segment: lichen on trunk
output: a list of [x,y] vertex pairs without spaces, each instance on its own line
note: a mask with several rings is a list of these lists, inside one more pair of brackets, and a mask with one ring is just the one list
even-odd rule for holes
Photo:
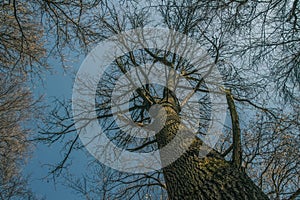
[[199,157],[199,150],[201,146],[205,145],[195,134],[190,132],[185,126],[180,123],[179,111],[172,102],[162,102],[162,106],[163,110],[158,112],[158,115],[156,119],[159,123],[160,115],[165,115],[166,119],[164,126],[156,135],[158,146],[161,149],[169,143],[180,132],[189,132],[183,135],[189,135],[194,134],[192,141],[185,141],[185,138],[179,141],[176,149],[181,148],[186,148],[187,143],[189,146],[186,151],[180,157],[170,164],[164,165],[170,161],[169,155],[165,152],[161,152],[161,161],[164,167],[163,172],[167,188],[168,195],[170,200],[180,200],[184,199],[189,200],[198,200],[196,199],[207,200],[213,199],[226,200],[238,199],[245,200],[266,200],[269,198],[252,181],[245,173],[237,169],[232,163],[227,161],[215,150],[210,151],[205,157]]

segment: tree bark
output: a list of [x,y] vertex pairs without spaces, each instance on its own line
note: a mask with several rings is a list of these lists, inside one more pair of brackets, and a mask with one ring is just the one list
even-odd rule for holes
[[[193,136],[192,142],[187,151],[176,160],[169,165],[163,168],[163,172],[167,188],[168,195],[170,200],[218,200],[248,200],[266,200],[269,198],[252,181],[245,173],[239,170],[231,163],[225,160],[217,151],[213,150],[204,157],[199,157],[199,148],[204,144],[198,137]],[[179,131],[188,132],[189,130],[184,126],[180,124],[180,119],[176,105],[169,103],[162,103],[163,110],[162,114],[166,115],[166,120],[165,125],[162,130],[160,130],[156,137],[160,150],[172,140]],[[169,161],[168,154],[161,152],[161,160],[163,164]],[[185,138],[181,138],[178,147],[184,147],[188,141],[185,141]],[[159,113],[157,118],[158,122],[160,118]]]

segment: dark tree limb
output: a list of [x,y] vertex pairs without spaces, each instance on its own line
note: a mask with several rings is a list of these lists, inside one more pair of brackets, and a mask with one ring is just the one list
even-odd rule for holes
[[235,167],[236,167],[241,170],[242,158],[241,137],[241,133],[239,124],[239,120],[235,105],[233,96],[232,95],[230,90],[225,90],[226,94],[227,101],[231,117],[232,126],[233,142],[233,146],[232,161]]
[[300,187],[296,192],[291,195],[288,200],[295,200],[300,194]]

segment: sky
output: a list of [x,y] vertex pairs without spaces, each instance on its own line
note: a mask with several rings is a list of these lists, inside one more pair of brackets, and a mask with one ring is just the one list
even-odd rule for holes
[[[34,193],[39,197],[43,197],[47,200],[58,200],[62,199],[66,200],[70,199],[75,200],[83,199],[72,190],[62,184],[62,179],[56,178],[54,183],[53,175],[48,176],[51,169],[54,169],[49,165],[54,165],[62,160],[64,154],[60,151],[64,144],[56,142],[50,146],[45,144],[39,143],[34,147],[33,154],[26,167],[25,168],[24,173],[30,176],[29,183],[30,181],[30,186]],[[71,99],[73,82],[73,75],[69,72],[78,69],[83,59],[81,58],[75,62],[71,62],[69,65],[71,66],[70,71],[64,72],[58,60],[52,59],[49,60],[49,65],[54,68],[43,76],[43,82],[36,80],[34,91],[34,95],[37,97],[43,94],[43,103],[51,107],[53,103],[53,98],[66,99],[66,100]],[[77,151],[72,155],[72,164],[69,170],[74,173],[81,173],[85,168],[86,155],[83,152]]]

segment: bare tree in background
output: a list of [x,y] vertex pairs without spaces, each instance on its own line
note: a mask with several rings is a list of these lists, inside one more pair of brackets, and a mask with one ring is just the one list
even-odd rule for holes
[[40,41],[42,34],[39,23],[34,18],[34,11],[28,3],[20,4],[15,3],[1,5],[0,18],[1,27],[0,38],[0,83],[1,87],[0,92],[0,157],[1,161],[0,168],[0,199],[34,199],[35,195],[31,191],[28,186],[28,181],[22,170],[22,166],[30,156],[31,149],[31,145],[28,141],[29,136],[28,121],[33,118],[36,111],[36,106],[30,90],[27,85],[28,77],[31,73],[37,72],[41,62],[41,58],[44,54],[44,50]]
[[32,117],[32,112],[34,112],[34,105],[32,100],[30,91],[23,88],[24,84],[23,80],[17,80],[21,77],[8,77],[3,74],[1,74],[0,107],[0,114],[1,118],[0,123],[0,157],[1,161],[0,168],[0,195],[1,199],[24,199],[33,198],[33,196],[27,185],[27,180],[22,173],[22,166],[29,156],[30,148],[30,143],[28,142],[29,132],[24,126],[26,122]]
[[[33,144],[30,140],[33,132],[37,128],[32,126],[32,121],[35,125],[38,120],[39,104],[37,104],[39,100],[34,98],[30,87],[35,81],[40,82],[45,72],[52,68],[47,62],[47,58],[54,56],[60,58],[64,67],[65,55],[62,54],[63,47],[67,44],[73,44],[74,39],[70,35],[74,33],[74,38],[79,38],[80,29],[73,26],[78,25],[71,19],[75,17],[69,13],[74,11],[80,18],[81,6],[90,7],[97,5],[97,1],[87,4],[80,1],[71,3],[51,1],[26,1],[10,0],[0,2],[0,92],[0,196],[1,199],[35,199],[36,195],[32,193],[28,185],[28,181],[23,173],[22,169],[32,151]],[[61,9],[61,5],[71,8],[69,12],[65,9]],[[75,20],[78,24],[80,19]],[[71,27],[67,26],[70,22]]]

